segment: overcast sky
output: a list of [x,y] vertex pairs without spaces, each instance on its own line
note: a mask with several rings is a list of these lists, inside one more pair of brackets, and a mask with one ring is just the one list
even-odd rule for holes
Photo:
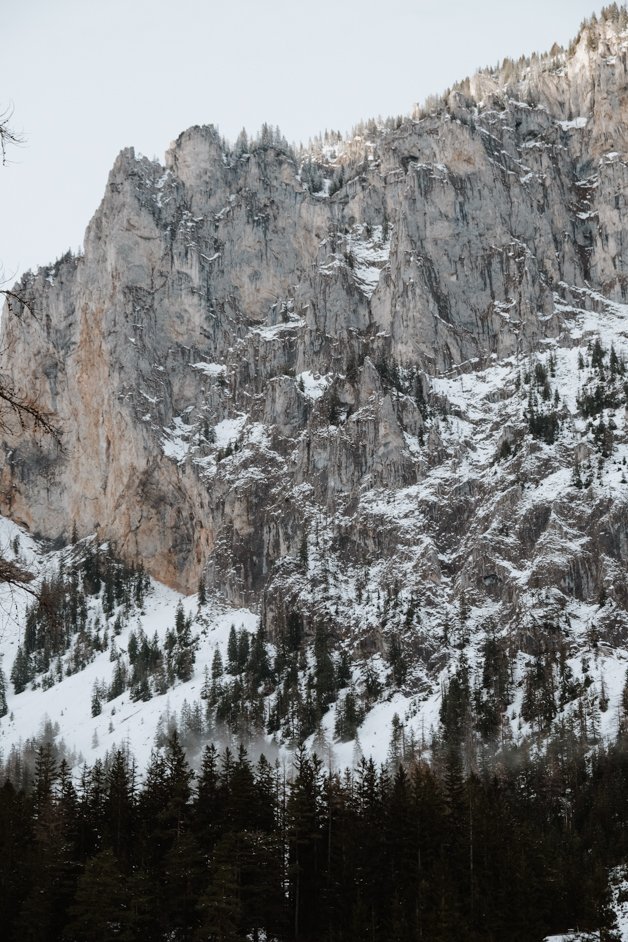
[[13,126],[24,133],[26,145],[10,153],[11,163],[0,171],[0,263],[9,282],[27,268],[44,264],[81,244],[86,224],[99,203],[111,165],[120,149],[131,144],[141,153],[161,159],[171,140],[191,124],[214,123],[232,141],[242,126],[254,133],[264,121],[279,126],[290,141],[304,141],[325,127],[345,131],[361,118],[408,112],[413,105],[486,64],[570,41],[583,18],[603,5],[595,0],[320,0],[54,0],[4,0],[2,14],[2,54],[0,58],[0,104],[14,107]]

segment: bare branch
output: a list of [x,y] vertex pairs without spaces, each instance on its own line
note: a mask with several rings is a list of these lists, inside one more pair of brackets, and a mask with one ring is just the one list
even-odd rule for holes
[[[55,423],[53,414],[42,409],[35,400],[17,391],[13,385],[7,378],[0,375],[0,400],[8,409],[9,413],[16,418],[21,429],[25,430],[29,425],[33,429],[52,436],[55,441],[60,444],[61,440],[61,431]],[[2,410],[0,407],[0,427],[4,430],[10,430],[9,422],[2,414]]]
[[7,162],[7,148],[10,146],[18,146],[24,143],[24,139],[23,135],[11,128],[10,124],[13,114],[13,108],[10,107],[0,114],[0,150],[3,167]]
[[20,318],[24,310],[36,318],[32,305],[32,301],[28,300],[22,295],[18,294],[14,291],[2,288],[0,294],[5,297],[7,304],[7,308],[9,312],[18,318]]
[[5,584],[15,588],[19,588],[23,589],[32,595],[37,597],[37,592],[30,587],[29,583],[34,582],[35,576],[30,571],[10,561],[4,557],[0,556],[0,584]]

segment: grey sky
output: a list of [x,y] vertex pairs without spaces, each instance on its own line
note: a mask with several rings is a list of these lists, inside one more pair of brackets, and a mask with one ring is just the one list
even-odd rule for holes
[[11,153],[12,164],[0,171],[0,262],[9,281],[28,267],[46,263],[82,243],[83,232],[102,195],[109,168],[121,147],[131,145],[144,154],[161,158],[172,139],[191,124],[215,123],[226,137],[234,139],[242,126],[254,133],[263,121],[280,126],[287,138],[299,142],[328,127],[345,131],[361,118],[408,112],[414,103],[489,63],[569,41],[583,18],[603,5],[595,0],[308,0],[94,0],[7,0],[2,13],[3,50],[0,62],[0,103],[14,105],[14,126],[25,133],[27,145]]

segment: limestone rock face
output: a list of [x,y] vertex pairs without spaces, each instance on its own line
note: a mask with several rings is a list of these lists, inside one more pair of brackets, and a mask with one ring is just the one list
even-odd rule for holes
[[[260,607],[277,626],[293,604],[358,632],[381,622],[383,598],[393,587],[405,606],[444,614],[462,598],[516,615],[546,590],[558,607],[605,597],[627,605],[628,520],[625,492],[626,417],[622,400],[613,407],[612,443],[602,456],[578,406],[577,350],[585,361],[598,334],[608,356],[626,349],[628,275],[628,40],[619,27],[603,24],[585,30],[572,50],[521,69],[510,81],[486,72],[457,88],[433,113],[341,143],[331,158],[311,154],[329,179],[317,194],[305,184],[304,161],[272,140],[234,151],[209,127],[190,128],[173,143],[163,166],[125,149],[111,171],[104,198],[86,232],[84,253],[25,276],[15,292],[28,301],[33,315],[18,305],[2,319],[3,373],[57,417],[62,444],[17,427],[3,434],[0,509],[35,532],[56,540],[97,531],[169,584],[192,592],[201,574],[230,601]],[[546,371],[560,432],[551,442],[530,433],[536,363]],[[590,483],[576,488],[573,470],[581,466]]]

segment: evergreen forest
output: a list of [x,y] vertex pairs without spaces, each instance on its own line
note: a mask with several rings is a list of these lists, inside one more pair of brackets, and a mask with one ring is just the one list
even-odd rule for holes
[[222,942],[310,940],[314,942],[456,942],[460,940],[538,942],[548,934],[574,928],[595,932],[604,940],[617,939],[609,893],[609,869],[621,865],[628,855],[628,739],[623,732],[612,745],[588,753],[574,736],[553,740],[543,756],[515,746],[491,758],[478,754],[472,770],[464,771],[461,750],[450,742],[435,743],[431,764],[420,760],[378,767],[366,758],[344,773],[326,769],[318,758],[298,749],[291,765],[252,760],[242,746],[236,753],[207,745],[194,772],[175,730],[153,758],[141,782],[129,751],[117,750],[74,777],[51,740],[38,744],[32,774],[5,766],[0,798],[0,922],[5,942],[94,942],[114,940]]

